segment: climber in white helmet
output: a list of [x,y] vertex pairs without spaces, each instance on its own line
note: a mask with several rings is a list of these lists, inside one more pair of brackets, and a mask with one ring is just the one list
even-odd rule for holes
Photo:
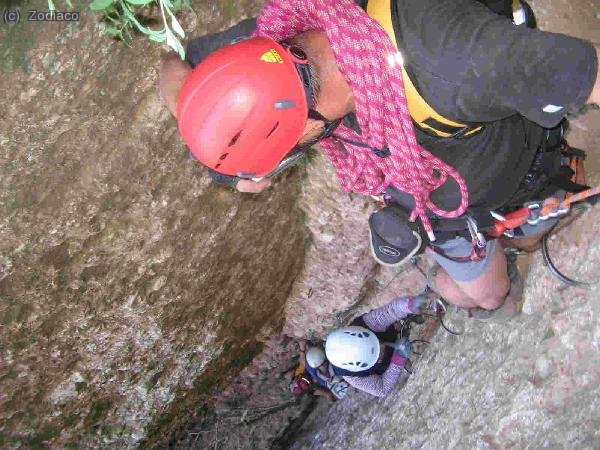
[[427,303],[425,295],[414,297],[400,297],[387,304],[353,320],[350,326],[335,330],[328,335],[325,344],[325,353],[334,374],[340,377],[351,386],[375,396],[385,397],[391,393],[401,378],[409,358],[413,353],[412,345],[408,338],[396,328],[395,324],[410,315],[419,314]]
[[[322,396],[332,401],[344,398],[347,392],[348,384],[339,377],[334,374],[333,369],[327,360],[323,349],[319,346],[315,346],[311,345],[307,347],[307,342],[303,340],[299,341],[300,356],[299,361],[300,365],[295,374],[297,378],[300,367],[302,370],[302,376],[309,381],[314,389],[312,390],[315,395]],[[306,388],[302,392],[310,389]]]

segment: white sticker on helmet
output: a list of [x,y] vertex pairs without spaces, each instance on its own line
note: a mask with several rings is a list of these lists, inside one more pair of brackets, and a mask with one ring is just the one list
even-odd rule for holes
[[555,113],[563,109],[564,107],[551,104],[547,104],[542,110],[547,113]]

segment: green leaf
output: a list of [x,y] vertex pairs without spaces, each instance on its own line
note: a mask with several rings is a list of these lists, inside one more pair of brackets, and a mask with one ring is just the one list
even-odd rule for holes
[[121,0],[121,4],[123,7],[123,11],[127,19],[135,25],[138,30],[147,35],[151,35],[162,32],[162,30],[158,31],[153,30],[149,28],[143,26],[135,17],[127,5]]
[[112,36],[122,38],[122,31],[118,29],[115,27],[110,27],[106,29],[106,32]]
[[122,21],[120,20],[121,19],[117,20],[109,15],[105,15],[105,19],[106,19],[112,23],[116,25],[121,25]]
[[149,39],[152,41],[160,43],[165,42],[166,38],[166,34],[163,33],[159,35],[153,35],[149,36]]
[[90,9],[94,10],[95,11],[103,10],[108,8],[113,4],[115,0],[94,0],[90,5]]
[[185,58],[185,51],[182,46],[180,42],[170,30],[166,29],[165,31],[166,35],[166,39],[167,45],[168,45],[177,52],[182,60],[186,59]]
[[56,10],[56,8],[54,4],[53,0],[48,0],[48,6],[49,10]]
[[146,5],[154,1],[155,0],[125,0],[129,3],[134,5],[141,6]]
[[128,45],[132,45],[131,44],[133,41],[133,37],[130,30],[131,27],[130,26],[126,26],[124,29],[123,41]]
[[173,14],[171,14],[171,25],[173,29],[181,38],[185,38],[185,34],[183,29]]

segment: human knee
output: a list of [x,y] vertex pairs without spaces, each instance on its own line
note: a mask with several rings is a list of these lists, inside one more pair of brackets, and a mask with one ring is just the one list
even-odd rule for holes
[[510,289],[510,281],[507,276],[505,279],[499,280],[492,284],[487,288],[480,291],[473,299],[481,308],[490,310],[498,308],[504,303]]

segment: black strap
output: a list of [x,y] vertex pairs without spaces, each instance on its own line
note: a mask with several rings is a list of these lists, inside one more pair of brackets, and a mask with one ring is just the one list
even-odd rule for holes
[[207,167],[208,172],[212,180],[216,183],[220,185],[228,186],[232,188],[236,188],[238,182],[241,178],[240,177],[223,174],[212,169]]
[[[435,130],[452,135],[449,137],[458,138],[463,136],[468,132],[472,131],[481,126],[482,125],[471,126],[473,125],[468,125],[463,127],[459,127],[445,124],[431,117],[422,122]],[[428,130],[419,127],[425,131]]]
[[512,11],[513,13],[512,4],[512,0],[477,0],[478,2],[483,4],[491,10],[497,14],[502,15],[512,20]]
[[374,148],[365,143],[345,138],[335,134],[334,133],[331,137],[341,142],[369,149],[376,155],[382,158],[389,156],[391,152],[390,153],[389,147],[386,146],[381,149]]
[[559,170],[557,174],[549,178],[550,183],[563,190],[574,193],[578,193],[590,188],[590,186],[580,184],[572,181],[571,179],[574,174],[573,170],[567,166],[562,166]]

